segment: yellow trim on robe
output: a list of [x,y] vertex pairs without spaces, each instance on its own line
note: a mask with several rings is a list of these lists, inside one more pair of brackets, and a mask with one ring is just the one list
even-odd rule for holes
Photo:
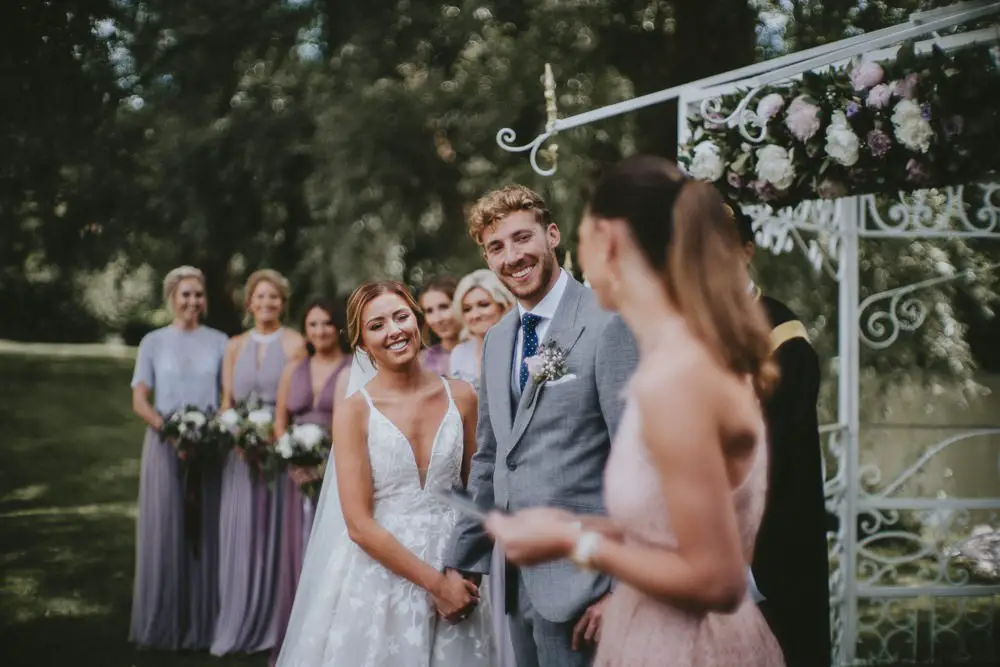
[[793,339],[800,338],[804,339],[809,342],[808,332],[802,322],[797,320],[792,320],[783,323],[773,328],[769,335],[772,354],[783,344]]

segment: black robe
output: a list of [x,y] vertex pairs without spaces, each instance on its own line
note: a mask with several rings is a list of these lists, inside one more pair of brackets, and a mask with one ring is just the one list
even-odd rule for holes
[[780,379],[775,391],[764,406],[770,446],[767,504],[756,543],[752,567],[757,587],[766,599],[758,605],[783,650],[787,667],[829,667],[831,659],[829,590],[829,567],[826,533],[831,521],[825,508],[821,445],[818,430],[817,403],[820,379],[819,360],[795,314],[784,304],[765,296],[760,301],[771,320],[773,356],[780,369]]

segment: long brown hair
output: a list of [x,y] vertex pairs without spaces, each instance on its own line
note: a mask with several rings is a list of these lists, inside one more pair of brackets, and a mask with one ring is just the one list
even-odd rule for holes
[[406,286],[398,281],[389,280],[367,281],[354,290],[348,299],[347,308],[348,340],[352,352],[360,348],[363,326],[362,317],[365,306],[376,298],[384,294],[394,294],[402,298],[413,312],[417,320],[418,327],[422,332],[424,325],[424,316],[422,310]]
[[589,207],[590,213],[599,218],[624,220],[650,264],[662,277],[664,289],[695,334],[728,369],[739,376],[751,375],[758,394],[767,395],[777,378],[777,368],[770,356],[769,328],[765,312],[748,291],[749,278],[741,250],[739,233],[718,192],[711,184],[687,178],[671,161],[653,156],[638,156],[622,161],[605,172],[595,188]]

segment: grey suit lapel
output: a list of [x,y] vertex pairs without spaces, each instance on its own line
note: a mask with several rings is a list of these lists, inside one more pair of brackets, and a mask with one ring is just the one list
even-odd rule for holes
[[[513,417],[510,383],[511,368],[518,325],[517,310],[513,309],[490,332],[491,355],[487,359],[481,374],[487,384],[490,420],[498,442],[504,442],[512,427]],[[497,432],[501,427],[503,431]]]
[[[568,355],[583,333],[584,325],[578,322],[578,314],[583,287],[571,278],[568,284],[544,339],[543,345],[556,344]],[[529,376],[514,415],[511,438],[510,452],[518,444],[533,416],[541,388],[534,378]]]

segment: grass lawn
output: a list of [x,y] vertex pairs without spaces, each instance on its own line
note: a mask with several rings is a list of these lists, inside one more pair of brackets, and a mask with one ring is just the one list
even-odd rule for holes
[[261,667],[267,663],[263,656],[217,659],[206,654],[138,652],[127,642],[134,563],[135,513],[143,426],[131,413],[129,383],[132,364],[130,359],[72,355],[14,354],[0,348],[0,423],[4,426],[0,475],[0,663],[7,667],[38,667],[69,662],[80,667],[198,667],[203,665]]

